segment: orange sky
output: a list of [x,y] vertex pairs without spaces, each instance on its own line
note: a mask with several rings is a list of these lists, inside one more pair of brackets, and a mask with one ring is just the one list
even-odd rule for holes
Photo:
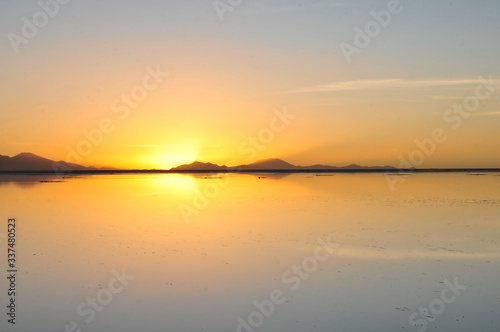
[[[460,2],[454,10],[467,12],[470,26],[428,14],[429,26],[416,33],[419,14],[439,12],[440,3],[432,10],[418,3],[409,8],[348,65],[339,47],[342,41],[352,42],[353,28],[370,20],[369,11],[384,9],[385,2],[379,1],[353,8],[348,5],[296,9],[270,4],[240,6],[222,22],[212,7],[200,1],[187,4],[121,4],[112,1],[92,11],[89,4],[76,3],[63,8],[28,44],[21,46],[18,53],[13,52],[6,37],[2,42],[2,80],[0,84],[1,110],[0,154],[10,156],[27,151],[55,160],[77,161],[85,165],[112,166],[127,168],[167,168],[197,160],[222,164],[241,163],[276,157],[298,165],[323,164],[399,165],[401,158],[417,160],[423,149],[414,142],[430,139],[435,128],[441,128],[447,140],[436,144],[417,167],[500,167],[500,143],[498,131],[500,123],[500,76],[495,56],[498,52],[496,8],[484,8]],[[40,10],[36,5],[15,4],[3,9],[10,13],[1,29],[4,34],[22,31],[21,17]],[[453,110],[455,104],[474,101],[478,89],[484,96],[471,112]],[[283,125],[273,118],[284,110],[295,117]],[[122,98],[133,93],[137,96],[128,105]],[[156,78],[151,71],[169,73]],[[94,143],[83,131],[94,133]],[[479,78],[492,78],[485,86]]]

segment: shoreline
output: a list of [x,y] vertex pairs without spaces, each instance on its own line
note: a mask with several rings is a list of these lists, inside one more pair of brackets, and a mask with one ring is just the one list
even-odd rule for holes
[[468,173],[472,172],[483,173],[491,173],[500,172],[500,168],[450,168],[442,169],[438,168],[422,169],[375,169],[297,169],[299,170],[277,169],[247,170],[156,170],[80,170],[56,172],[48,170],[43,170],[37,171],[33,170],[25,171],[0,171],[0,176],[5,175],[95,175],[131,174],[222,174],[250,174],[288,173],[290,174],[297,173],[383,173],[393,175],[403,175],[417,173]]

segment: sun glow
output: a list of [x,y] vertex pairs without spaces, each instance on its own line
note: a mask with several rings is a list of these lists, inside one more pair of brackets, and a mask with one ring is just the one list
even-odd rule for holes
[[177,146],[171,146],[165,149],[162,149],[161,152],[155,153],[147,157],[147,163],[152,167],[158,169],[168,169],[184,164],[188,164],[196,161],[199,154],[199,149],[197,145],[190,143],[188,144],[181,144]]
[[189,175],[171,174],[163,175],[161,177],[154,180],[154,184],[163,190],[168,191],[170,195],[177,196],[193,195],[192,194],[197,186],[197,183],[195,178]]

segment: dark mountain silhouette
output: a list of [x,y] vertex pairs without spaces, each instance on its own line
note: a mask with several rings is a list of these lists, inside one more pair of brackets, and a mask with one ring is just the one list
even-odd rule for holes
[[[221,166],[213,163],[195,162],[183,165],[168,170],[171,171],[189,172],[190,171],[199,172],[207,171],[211,172],[218,171],[270,171],[276,170],[287,171],[328,170],[339,170],[346,169],[363,170],[382,169],[393,170],[397,168],[389,166],[366,167],[353,164],[345,167],[341,167],[325,165],[299,166],[294,165],[280,159],[274,158],[262,160],[246,165],[240,165],[235,167]],[[88,167],[62,161],[53,161],[49,159],[38,156],[32,153],[24,153],[11,157],[0,155],[0,171],[61,171],[65,172],[76,171],[96,171],[119,170],[111,167],[100,168]]]
[[341,167],[331,166],[321,165],[309,166],[313,168],[321,167],[319,168],[324,167],[327,169],[386,169],[390,170],[392,169],[396,169],[395,167],[386,165],[387,166],[362,166],[355,164],[351,164],[351,165]]
[[45,171],[64,170],[68,171],[73,170],[97,170],[93,167],[85,167],[80,165],[69,163],[62,161],[56,162],[46,158],[41,157],[31,153],[24,152],[12,157],[0,155],[0,171]]
[[207,170],[214,171],[227,170],[228,167],[224,166],[220,166],[215,164],[210,163],[206,163],[195,161],[194,163],[181,165],[171,169],[171,170],[182,171],[202,171]]
[[240,168],[244,170],[273,170],[277,169],[284,170],[289,170],[297,169],[298,166],[293,165],[282,160],[280,159],[275,158],[271,159],[267,159],[259,161],[256,162],[248,165],[241,165],[237,168]]
[[326,170],[349,169],[357,169],[361,170],[368,169],[383,169],[392,170],[397,169],[391,166],[361,166],[354,164],[347,166],[341,167],[317,164],[310,166],[297,166],[276,158],[271,159],[267,159],[246,165],[241,165],[234,167],[221,166],[210,163],[195,162],[191,164],[182,165],[171,169],[173,171],[223,171],[232,170],[247,171],[270,170],[288,170],[292,171],[307,170]]
[[255,170],[282,170],[295,169],[298,167],[279,159],[266,159],[251,164],[245,165],[241,165],[233,167],[221,166],[214,164],[210,163],[194,162],[190,164],[187,164],[172,168],[171,171],[202,171],[206,170],[215,171],[225,171],[230,170],[234,171]]

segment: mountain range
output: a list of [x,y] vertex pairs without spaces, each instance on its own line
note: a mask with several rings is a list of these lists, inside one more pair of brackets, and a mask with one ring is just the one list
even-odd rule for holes
[[87,167],[62,161],[55,161],[38,156],[32,153],[27,153],[25,152],[12,157],[0,155],[0,171],[42,171],[73,170],[80,171],[85,170],[87,171],[98,170],[96,167]]
[[330,170],[351,169],[355,170],[370,169],[382,169],[392,170],[397,169],[391,166],[361,166],[354,164],[342,167],[323,165],[318,164],[310,166],[297,166],[276,158],[271,158],[244,165],[234,166],[236,167],[220,166],[215,164],[209,163],[196,162],[179,166],[171,169],[173,171],[201,171],[205,170],[216,171],[255,171],[288,170],[292,171],[307,170]]
[[[357,169],[361,170],[366,169],[385,169],[390,170],[396,168],[389,166],[384,166],[366,167],[353,164],[348,166],[341,167],[325,165],[299,166],[294,165],[280,159],[274,158],[259,161],[245,165],[241,165],[234,167],[222,166],[212,163],[194,162],[190,164],[180,165],[169,170],[174,172],[205,171],[253,171],[288,170],[292,171],[307,170],[318,170]],[[0,171],[60,171],[85,171],[118,170],[114,168],[108,167],[103,168],[89,167],[62,161],[55,161],[25,152],[12,157],[0,155]]]

